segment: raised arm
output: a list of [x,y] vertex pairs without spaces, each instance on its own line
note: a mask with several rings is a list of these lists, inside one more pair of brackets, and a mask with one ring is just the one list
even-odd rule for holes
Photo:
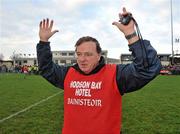
[[[127,64],[125,65],[121,64],[117,65],[117,84],[121,94],[122,94],[135,91],[143,87],[158,75],[161,69],[161,64],[159,58],[157,57],[157,53],[155,49],[151,46],[150,42],[146,40],[142,40],[141,42],[140,40],[136,42],[129,46],[130,50],[132,53],[133,58],[133,62],[131,64]],[[144,63],[144,59],[146,59],[148,63],[148,66],[145,66]],[[143,50],[141,46],[142,41],[144,43],[145,47]]]
[[[140,39],[136,34],[134,36],[133,34],[135,31],[135,24],[133,20],[132,19],[128,25],[124,25],[119,22],[113,22],[113,24],[117,26],[120,31],[123,32],[126,37],[130,35],[131,38],[127,38],[129,45],[129,49],[132,53],[133,58],[133,62],[131,64],[123,65],[121,64],[117,65],[117,71],[116,78],[117,84],[121,94],[122,95],[125,93],[131,92],[139,89],[146,85],[148,83],[158,75],[161,68],[161,64],[159,59],[158,59],[156,50],[152,47],[149,41]],[[125,8],[123,8],[123,12],[120,16],[128,14],[128,13]]]
[[40,22],[39,27],[39,36],[40,40],[38,44],[37,45],[37,54],[39,70],[41,75],[51,83],[56,86],[62,89],[64,88],[64,79],[66,74],[68,70],[68,67],[60,66],[54,63],[53,64],[52,58],[52,54],[50,49],[50,45],[49,38],[55,34],[55,33],[59,31],[57,30],[52,31],[53,26],[53,22],[52,19],[49,23],[49,19],[44,20]]

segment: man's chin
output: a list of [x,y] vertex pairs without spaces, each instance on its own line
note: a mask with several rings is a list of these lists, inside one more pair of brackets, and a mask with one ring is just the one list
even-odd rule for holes
[[91,73],[89,72],[91,71],[86,68],[80,68],[81,70],[82,71],[86,74]]

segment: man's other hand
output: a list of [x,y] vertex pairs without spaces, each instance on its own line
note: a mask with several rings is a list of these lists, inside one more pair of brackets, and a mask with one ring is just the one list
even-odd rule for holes
[[47,19],[44,19],[40,22],[39,27],[39,35],[40,41],[48,42],[49,38],[52,36],[57,32],[58,32],[58,30],[54,30],[52,31],[53,24],[53,20],[49,21],[48,17]]

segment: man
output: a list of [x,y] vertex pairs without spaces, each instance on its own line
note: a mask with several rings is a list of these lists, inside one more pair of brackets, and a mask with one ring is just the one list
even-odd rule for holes
[[[121,64],[117,65],[109,64],[105,64],[104,58],[101,55],[101,48],[99,42],[95,38],[87,36],[81,38],[77,41],[75,45],[75,49],[77,60],[77,65],[67,67],[58,65],[53,63],[52,58],[52,54],[50,50],[50,45],[49,38],[57,32],[57,30],[52,31],[53,21],[49,22],[49,18],[40,22],[40,29],[39,33],[40,41],[37,46],[37,51],[39,66],[40,74],[51,83],[56,86],[64,90],[64,121],[62,133],[65,134],[119,134],[121,130],[121,120],[122,112],[121,114],[122,104],[121,106],[122,95],[125,93],[131,92],[141,88],[149,82],[158,75],[161,68],[161,65],[156,52],[147,40],[142,40],[135,34],[134,21],[131,20],[128,25],[124,25],[118,22],[113,22],[113,25],[117,26],[120,31],[123,32],[126,37],[129,36],[128,41],[129,47],[132,52],[134,59],[131,64],[123,65]],[[123,13],[119,15],[124,15],[129,14],[124,7],[123,9]],[[145,58],[148,63],[146,67],[144,64]],[[144,47],[143,49],[141,43],[143,43]]]

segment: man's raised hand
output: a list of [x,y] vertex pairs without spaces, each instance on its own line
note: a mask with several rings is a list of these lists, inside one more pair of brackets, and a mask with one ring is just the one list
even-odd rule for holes
[[48,42],[49,38],[52,36],[57,32],[58,32],[58,30],[54,30],[52,31],[53,24],[53,20],[49,21],[48,17],[47,19],[44,19],[40,22],[39,27],[39,35],[40,41]]
[[[135,29],[134,28],[134,22],[132,19],[128,25],[124,25],[119,22],[116,21],[112,23],[113,25],[117,26],[118,29],[126,35],[131,34],[132,34]],[[125,7],[123,7],[122,12],[123,13],[119,13],[119,18],[120,18],[125,15],[130,14],[130,12],[127,12]]]

